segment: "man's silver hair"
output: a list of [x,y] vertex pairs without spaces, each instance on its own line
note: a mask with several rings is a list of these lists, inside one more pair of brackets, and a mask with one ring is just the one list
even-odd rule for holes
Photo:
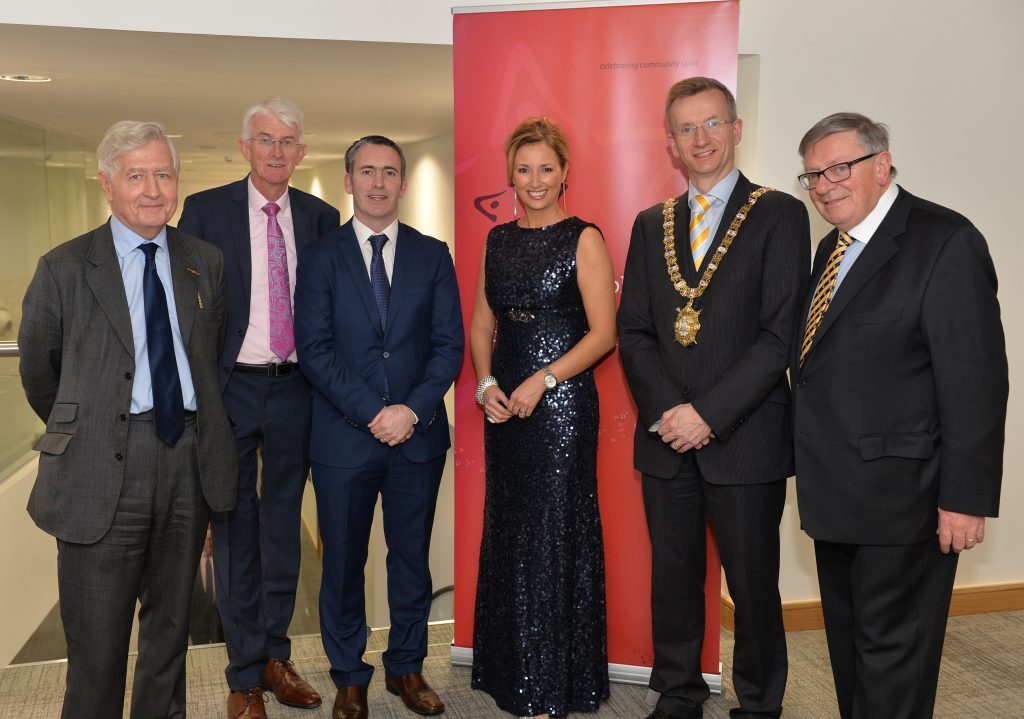
[[282,98],[269,98],[249,108],[243,117],[242,141],[252,139],[252,128],[254,117],[263,114],[269,115],[284,124],[296,130],[298,143],[304,143],[303,128],[304,114],[300,108],[290,101]]
[[[825,117],[808,130],[800,141],[798,151],[801,157],[814,145],[828,136],[839,133],[853,131],[866,153],[877,153],[889,151],[889,129],[884,123],[877,123],[862,114],[850,112],[840,112]],[[890,169],[890,177],[896,177],[896,169],[893,165]]]
[[119,161],[122,156],[153,141],[161,141],[165,142],[172,156],[174,173],[178,176],[180,165],[179,157],[173,142],[168,138],[162,125],[157,122],[144,122],[125,120],[113,124],[107,131],[97,150],[98,170],[110,180],[117,174]]

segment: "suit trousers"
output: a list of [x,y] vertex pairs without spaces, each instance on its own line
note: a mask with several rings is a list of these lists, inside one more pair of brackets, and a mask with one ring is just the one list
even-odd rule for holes
[[815,553],[826,633],[841,718],[845,719],[925,719],[932,718],[949,606],[959,555],[952,553],[945,555],[939,551],[937,537],[919,543],[893,546],[855,545],[815,541]]
[[218,605],[230,662],[225,671],[228,686],[235,692],[259,686],[268,659],[290,659],[288,629],[293,616],[301,558],[301,504],[309,469],[309,433],[311,417],[311,388],[300,372],[274,377],[235,372],[223,392],[224,406],[232,422],[239,462],[238,497],[234,511],[214,514],[212,522]]
[[382,502],[383,528],[388,549],[386,563],[390,625],[389,642],[382,659],[387,676],[398,676],[421,671],[427,648],[427,623],[433,597],[429,563],[429,549],[437,497],[445,461],[444,455],[424,463],[411,462],[402,453],[400,448],[378,443],[362,467],[342,468],[313,463],[313,476],[323,543],[323,573],[319,604],[323,642],[331,667],[331,677],[337,686],[368,686],[374,668],[361,659],[366,647],[364,571],[373,516],[379,494]]
[[642,477],[643,496],[652,549],[652,623],[655,658],[649,687],[661,694],[656,707],[675,719],[695,719],[702,716],[702,705],[710,693],[700,666],[705,623],[706,525],[711,523],[731,595],[735,604],[735,637],[733,687],[740,705],[730,713],[736,717],[779,717],[789,668],[778,584],[780,554],[779,528],[786,497],[786,480],[746,485],[713,485],[701,476],[691,449],[684,457],[679,473],[673,478]]
[[138,648],[130,712],[131,719],[185,718],[185,654],[188,642],[188,622],[192,589],[210,514],[199,480],[195,418],[189,417],[183,434],[172,449],[156,436],[151,412],[130,418],[124,482],[110,530],[97,542],[89,545],[58,541],[58,578],[61,614],[68,648],[67,683],[62,718],[122,719],[130,637],[137,599],[140,604]]

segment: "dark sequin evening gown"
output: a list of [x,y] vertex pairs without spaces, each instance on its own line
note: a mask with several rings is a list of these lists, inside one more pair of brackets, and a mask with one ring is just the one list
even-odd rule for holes
[[[598,398],[591,369],[565,381],[543,395],[530,418],[485,425],[486,495],[476,603],[472,687],[488,692],[502,710],[524,716],[597,710],[601,701],[609,697],[603,543],[597,496],[596,455],[599,420]],[[589,329],[576,276],[576,251],[580,234],[589,224],[571,217],[545,228],[524,229],[511,222],[494,228],[488,236],[485,274],[486,297],[497,319],[497,337],[491,372],[508,395],[527,377],[569,351]]]

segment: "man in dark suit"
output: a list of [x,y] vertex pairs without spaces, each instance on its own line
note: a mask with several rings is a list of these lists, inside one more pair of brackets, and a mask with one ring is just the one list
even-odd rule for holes
[[354,218],[301,252],[296,293],[296,336],[300,360],[314,389],[311,458],[324,550],[320,609],[323,640],[337,690],[333,719],[365,719],[367,687],[374,669],[361,659],[365,648],[364,568],[374,508],[380,494],[387,545],[388,596],[391,619],[388,650],[383,654],[387,690],[399,695],[414,712],[430,715],[443,713],[445,706],[421,676],[432,591],[428,555],[436,499],[450,439],[444,397],[462,362],[464,335],[454,266],[447,245],[398,221],[398,204],[406,189],[406,161],[400,147],[385,136],[368,136],[356,141],[346,152],[345,188],[353,196]]
[[69,652],[63,718],[120,719],[123,709],[127,657],[136,601],[140,602],[138,651],[131,705],[131,717],[185,717],[185,659],[192,588],[211,510],[228,510],[235,501],[236,460],[231,450],[231,429],[217,388],[217,363],[225,325],[223,262],[221,251],[167,225],[177,206],[178,156],[159,124],[123,121],[111,126],[98,148],[99,181],[112,210],[110,222],[48,252],[41,258],[25,297],[19,339],[21,376],[27,399],[47,428],[34,447],[41,452],[37,479],[28,506],[36,525],[57,538],[60,608]]
[[[187,197],[179,227],[219,247],[224,252],[228,291],[227,338],[220,359],[220,388],[233,426],[239,463],[238,504],[232,512],[214,515],[213,527],[218,609],[222,619],[229,659],[225,673],[229,687],[228,719],[265,719],[263,688],[271,690],[283,705],[313,709],[321,704],[320,696],[293,668],[288,630],[294,611],[301,556],[300,519],[301,503],[309,468],[309,433],[312,390],[299,368],[295,352],[292,313],[297,251],[340,224],[339,211],[318,198],[289,186],[290,177],[305,155],[302,111],[288,100],[273,98],[251,107],[244,115],[240,151],[252,168],[248,178]],[[262,462],[262,479],[258,482],[258,453]]]
[[886,128],[857,113],[838,113],[821,120],[803,138],[799,148],[806,172],[799,177],[821,215],[836,228],[818,244],[811,281],[815,289],[802,307],[806,325],[792,357],[798,501],[803,529],[813,538],[827,637],[842,718],[920,719],[932,716],[946,621],[959,553],[984,540],[985,517],[997,515],[1001,481],[1008,373],[993,264],[983,236],[964,216],[916,197],[895,184]]
[[793,465],[786,364],[809,263],[809,228],[806,210],[794,197],[754,186],[734,166],[735,149],[743,132],[731,92],[715,79],[694,77],[672,86],[665,106],[672,153],[686,171],[690,187],[687,195],[660,203],[640,213],[633,227],[618,318],[622,362],[638,413],[633,461],[640,472],[652,550],[652,615],[655,658],[649,686],[661,695],[649,719],[691,719],[702,716],[702,704],[710,693],[699,668],[704,628],[705,527],[711,521],[736,611],[733,686],[740,704],[732,716],[779,717],[787,676],[787,655],[778,588],[780,522]]

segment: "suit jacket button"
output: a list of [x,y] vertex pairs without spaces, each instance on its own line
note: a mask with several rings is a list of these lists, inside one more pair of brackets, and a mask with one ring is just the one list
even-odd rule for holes
[[128,419],[127,415],[123,413],[119,415],[119,421],[124,422],[126,422]]
[[124,458],[123,454],[118,452],[115,456],[115,460],[119,462],[123,460]]
[[223,372],[226,374],[230,374],[231,372],[231,368],[230,366],[227,366],[223,367]]
[[382,355],[384,359],[386,359],[390,357],[390,353],[388,351],[384,351]]
[[131,379],[132,381],[133,376],[131,372],[126,372],[125,375],[125,379],[130,381]]
[[238,338],[239,337],[244,339],[245,335],[245,331],[240,329],[240,330],[237,331]]

